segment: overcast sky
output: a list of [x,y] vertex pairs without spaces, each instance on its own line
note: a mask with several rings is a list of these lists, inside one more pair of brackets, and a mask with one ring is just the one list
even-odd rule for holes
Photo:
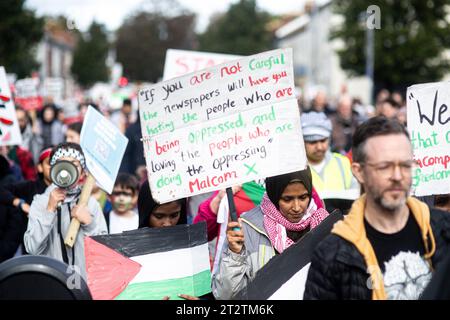
[[[115,30],[120,26],[124,18],[142,6],[145,0],[42,0],[26,0],[26,7],[36,10],[38,15],[54,15],[63,14],[75,22],[78,29],[85,31],[94,18],[98,22],[105,24],[110,31]],[[197,31],[203,31],[208,24],[209,18],[213,13],[226,11],[230,4],[238,1],[236,0],[178,0],[184,7],[197,14]],[[277,14],[302,11],[304,0],[256,0],[259,7],[273,14]]]

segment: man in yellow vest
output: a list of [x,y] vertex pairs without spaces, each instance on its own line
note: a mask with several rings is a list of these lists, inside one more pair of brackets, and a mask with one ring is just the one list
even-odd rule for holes
[[352,190],[359,191],[359,184],[353,176],[349,159],[341,154],[330,152],[329,142],[332,130],[332,126],[331,122],[324,113],[312,112],[302,114],[301,119],[302,129],[308,161],[311,168],[314,187],[322,198],[327,198],[327,194],[333,193],[335,194],[347,190]]
[[304,299],[335,299],[412,300],[420,298],[434,271],[446,266],[446,258],[450,249],[450,215],[446,212],[431,208],[414,197],[409,196],[415,165],[412,148],[408,132],[399,122],[382,117],[374,117],[357,128],[353,137],[353,158],[352,171],[367,192],[354,202],[350,211],[343,220],[336,223],[331,232],[316,248],[313,254],[305,288]]

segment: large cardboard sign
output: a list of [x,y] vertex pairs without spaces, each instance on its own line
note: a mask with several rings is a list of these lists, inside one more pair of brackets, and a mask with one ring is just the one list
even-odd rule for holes
[[88,169],[95,179],[101,188],[110,194],[112,192],[118,171],[129,139],[123,135],[117,127],[92,107],[89,105],[83,124],[80,137],[80,143],[86,158],[86,162]]
[[235,55],[223,54],[204,52],[173,49],[168,49],[166,53],[163,77],[163,81],[194,72],[230,61],[239,59],[242,56]]
[[14,105],[10,89],[6,76],[5,68],[2,66],[0,66],[0,146],[9,145],[22,145],[22,138],[19,127],[16,114]]
[[413,193],[417,196],[421,196],[450,193],[450,90],[450,82],[441,82],[437,83],[432,83],[415,85],[408,88],[407,93],[407,124],[413,147],[414,157],[418,163],[418,167],[414,169],[412,183]]
[[139,93],[139,108],[145,155],[152,194],[156,201],[163,203],[190,196],[220,189],[262,178],[304,169],[307,163],[301,131],[299,110],[294,91],[292,60],[292,48],[271,51],[230,62],[167,81],[142,89]]

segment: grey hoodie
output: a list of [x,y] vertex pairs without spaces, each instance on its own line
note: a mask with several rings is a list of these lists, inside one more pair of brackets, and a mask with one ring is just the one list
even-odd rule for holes
[[[30,208],[28,226],[24,236],[24,242],[27,252],[34,255],[45,255],[63,261],[60,239],[58,232],[57,217],[56,212],[48,212],[47,208],[50,192],[57,187],[52,184],[47,188],[43,194],[35,196]],[[75,266],[78,266],[82,276],[86,279],[85,257],[84,250],[84,237],[98,235],[107,233],[107,228],[104,216],[98,202],[91,196],[87,204],[92,217],[92,222],[88,225],[81,225],[73,248],[75,251]],[[68,206],[72,207],[75,206],[77,198],[70,201],[66,200],[61,207],[61,226],[63,240],[67,233],[71,219]],[[66,246],[69,263],[72,264],[72,249]]]

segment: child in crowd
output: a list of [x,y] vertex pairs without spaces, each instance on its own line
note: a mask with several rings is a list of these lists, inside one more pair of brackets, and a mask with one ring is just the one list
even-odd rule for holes
[[125,173],[119,173],[115,182],[112,194],[109,198],[113,209],[110,211],[105,213],[105,217],[110,235],[111,234],[126,231],[138,229],[139,223],[139,216],[136,207],[139,189],[139,182],[135,176]]
[[[24,236],[24,243],[27,252],[34,255],[45,255],[65,262],[70,265],[76,266],[76,270],[86,279],[84,247],[84,237],[98,235],[107,233],[106,223],[98,202],[91,196],[86,206],[78,204],[82,185],[85,179],[86,162],[83,151],[79,145],[74,143],[62,143],[54,147],[50,155],[50,166],[52,167],[60,161],[69,161],[78,169],[78,180],[73,186],[67,189],[62,189],[53,184],[48,187],[43,194],[35,195],[29,211],[29,220],[27,229]],[[72,218],[77,218],[81,224],[73,248],[67,247],[64,243],[64,239],[67,234]]]
[[147,227],[154,228],[168,227],[178,225],[187,224],[187,218],[186,199],[180,199],[162,204],[158,204],[153,198],[148,181],[147,179],[141,186],[139,193],[138,200],[139,224],[139,228],[143,228]]

